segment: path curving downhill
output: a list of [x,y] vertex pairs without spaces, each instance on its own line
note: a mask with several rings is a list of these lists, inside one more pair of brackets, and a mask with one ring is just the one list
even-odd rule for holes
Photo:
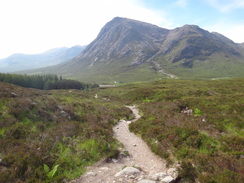
[[[87,173],[83,175],[79,178],[70,182],[72,183],[132,183],[136,183],[144,180],[145,179],[151,179],[148,181],[161,182],[164,177],[170,177],[167,173],[166,162],[158,156],[152,153],[150,149],[144,141],[133,133],[129,132],[129,124],[136,121],[141,117],[138,110],[135,106],[125,106],[130,108],[135,116],[135,119],[131,121],[120,120],[117,125],[113,129],[115,138],[117,138],[124,146],[124,147],[129,154],[129,156],[125,157],[121,157],[117,159],[113,159],[109,163],[103,160],[88,168]],[[124,173],[119,171],[126,167],[134,167],[138,168],[139,172],[129,173]],[[172,173],[172,170],[171,172],[173,178],[174,169]],[[161,175],[161,179],[159,179]]]
[[140,167],[144,172],[149,173],[154,173],[161,172],[165,170],[165,164],[163,160],[158,156],[153,153],[144,141],[133,133],[132,134],[129,130],[129,124],[132,122],[137,121],[140,117],[138,109],[134,106],[126,106],[132,110],[135,116],[135,119],[131,121],[120,121],[114,128],[114,136],[124,145],[125,149],[129,152],[130,157],[130,166],[133,166]]

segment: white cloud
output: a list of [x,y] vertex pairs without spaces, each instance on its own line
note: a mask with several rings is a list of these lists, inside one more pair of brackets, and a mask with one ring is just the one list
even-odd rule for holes
[[238,26],[234,26],[230,28],[230,29],[225,32],[225,35],[233,40],[234,42],[239,43],[244,43],[244,34],[243,36],[244,29],[244,25],[236,25]]
[[208,3],[215,8],[222,12],[227,12],[237,9],[244,9],[244,1],[242,0],[207,0]]
[[72,46],[77,44],[81,45],[88,44],[95,38],[104,24],[116,16],[131,18],[159,25],[169,25],[169,21],[163,17],[163,12],[155,12],[144,7],[140,4],[140,0],[20,0],[0,0],[0,23],[1,27],[0,34],[0,58],[5,57],[15,52],[32,53],[41,52],[51,48],[63,46]]
[[244,43],[244,33],[243,35],[244,29],[244,25],[235,24],[233,23],[220,22],[216,24],[210,26],[204,27],[205,29],[210,31],[217,32],[223,35],[237,43]]

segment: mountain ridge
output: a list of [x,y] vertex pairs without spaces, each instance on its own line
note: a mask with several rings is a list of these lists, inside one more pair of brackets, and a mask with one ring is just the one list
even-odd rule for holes
[[81,46],[77,45],[69,48],[68,47],[64,47],[54,48],[38,54],[31,54],[17,53],[13,54],[8,57],[1,59],[0,60],[1,65],[0,68],[0,72],[14,72],[23,70],[39,68],[59,64],[71,59],[79,54],[85,47],[86,46]]
[[[243,76],[241,69],[244,68],[244,57],[242,44],[235,43],[226,37],[218,33],[212,33],[203,29],[196,25],[186,25],[170,30],[166,29],[147,23],[131,19],[116,17],[106,24],[101,30],[96,39],[89,44],[78,56],[65,63],[39,70],[37,72],[62,74],[64,77],[73,78],[84,81],[101,82],[111,83],[116,81],[123,82],[148,81],[167,77],[167,73],[176,75],[182,78],[202,78],[225,77],[238,77]],[[163,70],[165,72],[158,72]]]

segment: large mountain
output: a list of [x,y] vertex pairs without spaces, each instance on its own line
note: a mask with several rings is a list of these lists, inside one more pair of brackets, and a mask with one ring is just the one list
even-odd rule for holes
[[146,23],[125,18],[116,17],[104,26],[95,40],[91,43],[76,57],[67,62],[59,65],[38,70],[37,72],[62,74],[64,77],[73,78],[85,81],[102,83],[121,82],[144,81],[153,80],[165,77],[198,78],[233,77],[240,77],[244,76],[244,49],[243,44],[238,44],[218,33],[211,33],[195,25],[188,25],[170,30]]
[[43,53],[37,54],[14,54],[6,58],[2,59],[0,59],[0,72],[11,72],[30,69],[40,68],[59,64],[71,59],[80,54],[80,52],[86,47],[84,46],[74,46],[70,48],[65,47],[57,48],[56,48],[49,50]]

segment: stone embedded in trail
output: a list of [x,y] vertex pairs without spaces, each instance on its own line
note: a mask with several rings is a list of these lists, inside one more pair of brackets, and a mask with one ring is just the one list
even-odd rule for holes
[[164,183],[169,183],[174,180],[174,178],[170,176],[166,176],[162,181]]
[[87,175],[96,176],[97,174],[98,173],[92,172],[88,172]]
[[168,174],[164,172],[161,172],[157,173],[153,175],[148,176],[151,177],[149,178],[155,181],[163,180],[163,177],[164,179],[167,175]]
[[138,183],[156,183],[156,182],[152,180],[143,179],[137,182]]
[[101,167],[100,170],[107,171],[110,169],[107,167]]
[[116,174],[115,177],[117,177],[123,175],[132,175],[140,173],[140,170],[136,169],[138,168],[131,167],[127,167],[125,168]]
[[119,160],[118,160],[114,158],[112,158],[112,162],[115,163],[119,163]]
[[167,174],[173,177],[173,178],[177,178],[178,177],[178,173],[176,168],[170,168],[169,170],[168,168]]

